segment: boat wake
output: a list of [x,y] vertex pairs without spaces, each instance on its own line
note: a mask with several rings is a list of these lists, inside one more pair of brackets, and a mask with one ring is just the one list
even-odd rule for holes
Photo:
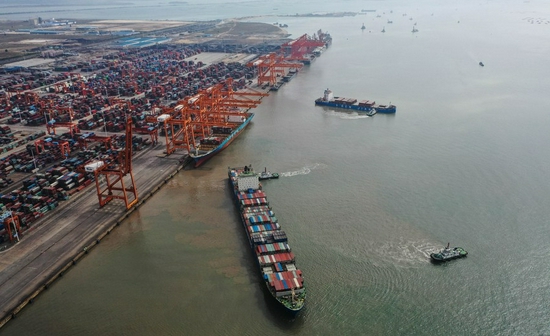
[[406,267],[410,267],[415,265],[419,265],[426,262],[429,262],[430,254],[435,251],[441,249],[441,247],[428,241],[403,241],[389,243],[387,242],[377,248],[377,253],[380,258],[384,260],[384,263],[391,262],[395,265]]
[[341,119],[347,120],[351,120],[362,119],[370,118],[372,117],[368,115],[363,113],[364,114],[353,112],[345,112],[331,111],[327,111],[325,115],[337,117]]
[[305,175],[309,174],[312,170],[319,169],[323,169],[327,167],[327,165],[325,164],[319,163],[315,163],[315,164],[303,167],[301,169],[294,171],[280,173],[281,178],[282,177],[290,177],[300,175]]

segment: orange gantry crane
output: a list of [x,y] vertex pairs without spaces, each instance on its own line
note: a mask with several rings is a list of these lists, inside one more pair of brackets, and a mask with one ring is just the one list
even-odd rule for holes
[[1,93],[0,91],[0,107],[4,106],[8,108],[8,111],[11,106],[10,97],[9,92],[2,91]]
[[97,142],[98,142],[102,143],[105,149],[108,150],[113,149],[112,143],[113,139],[113,136],[108,136],[88,135],[91,133],[86,133],[79,137],[78,142],[82,148],[88,149],[87,148],[88,143]]
[[67,157],[70,153],[70,146],[68,142],[66,141],[49,141],[40,139],[35,141],[35,145],[36,153],[39,153],[45,150],[46,147],[53,147],[58,146],[60,151],[63,156]]
[[312,38],[306,34],[305,34],[292,41],[285,43],[280,47],[287,60],[296,61],[307,61],[309,60],[307,56],[308,54],[312,54],[316,48],[325,46],[325,42],[321,41],[322,40]]
[[25,98],[25,102],[28,104],[38,104],[40,100],[40,97],[34,92],[30,91],[26,91],[24,94]]
[[13,211],[6,211],[0,216],[0,220],[3,224],[9,237],[10,243],[17,239],[17,243],[20,239],[21,231],[19,217],[11,212]]
[[298,70],[303,67],[303,63],[295,62],[291,62],[287,61],[284,57],[275,53],[269,53],[261,56],[256,60],[247,64],[247,66],[251,67],[258,66],[258,75],[257,82],[259,86],[266,83],[270,85],[275,85],[277,82],[277,78],[285,75],[285,69],[290,68]]
[[[132,122],[129,117],[126,122],[126,133],[125,148],[119,151],[115,162],[110,162],[96,161],[85,166],[86,172],[94,172],[96,186],[100,207],[102,207],[114,199],[118,199],[123,200],[127,209],[129,209],[139,201],[132,170]],[[129,175],[130,179],[129,186],[125,186],[124,178]],[[100,177],[105,176],[105,184],[103,188],[100,185]]]
[[50,120],[46,125],[47,130],[48,134],[52,134],[56,135],[56,128],[63,127],[64,127],[68,128],[71,135],[73,137],[74,133],[78,133],[79,131],[78,125],[72,122],[57,122],[54,120]]
[[[213,126],[228,127],[234,126],[234,122],[231,121],[231,117],[243,117],[242,109],[250,109],[258,106],[260,102],[246,97],[251,96],[262,97],[269,94],[253,91],[234,91],[233,86],[233,81],[230,77],[226,82],[217,84],[199,92],[195,96],[179,101],[176,107],[159,117],[158,121],[164,122],[166,141],[166,154],[170,155],[178,149],[184,149],[190,152],[195,146],[195,140],[197,136],[208,137]],[[243,97],[239,100],[237,97]]]

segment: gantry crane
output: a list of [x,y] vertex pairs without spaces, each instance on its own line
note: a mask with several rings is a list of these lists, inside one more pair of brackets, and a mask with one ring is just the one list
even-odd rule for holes
[[[171,154],[178,149],[186,149],[189,153],[195,146],[195,140],[197,136],[208,137],[213,126],[228,127],[234,127],[234,122],[230,121],[230,116],[243,117],[242,109],[248,109],[256,107],[260,104],[260,100],[253,100],[245,96],[251,96],[262,97],[269,94],[253,91],[234,91],[233,86],[233,81],[230,77],[226,82],[217,84],[199,92],[195,96],[179,101],[177,106],[171,111],[163,116],[159,117],[159,121],[163,121],[165,126],[166,142],[166,154]],[[245,98],[237,100],[236,96]]]
[[269,53],[269,54],[261,56],[256,60],[247,64],[247,66],[251,67],[258,66],[258,77],[257,81],[258,85],[263,85],[261,84],[267,83],[270,85],[275,85],[277,82],[277,77],[281,77],[285,75],[285,69],[289,68],[293,68],[297,70],[301,69],[303,67],[303,63],[294,62],[290,62],[286,61],[284,57],[275,53]]
[[191,145],[194,145],[194,130],[191,123],[196,114],[194,114],[200,107],[201,94],[198,94],[194,96],[180,101],[175,107],[169,110],[164,110],[165,113],[157,117],[157,122],[163,122],[166,140],[166,154],[170,155],[178,149],[185,149],[190,150]]
[[19,241],[21,232],[19,217],[11,212],[13,211],[6,211],[0,215],[0,220],[3,224],[9,237],[10,242],[13,242],[15,240]]
[[98,142],[102,143],[105,149],[108,150],[113,149],[112,142],[114,137],[110,136],[100,136],[93,134],[95,135],[85,135],[88,134],[92,134],[90,133],[86,133],[79,137],[78,142],[82,148],[88,149],[87,148],[87,144],[90,143],[94,142]]
[[[114,199],[119,199],[123,200],[128,210],[138,202],[138,196],[133,175],[132,168],[132,122],[130,117],[126,122],[126,132],[125,149],[118,151],[117,162],[109,162],[97,161],[85,166],[86,172],[94,172],[96,186],[100,207],[102,207]],[[103,190],[100,185],[100,177],[105,176],[105,185]],[[128,174],[130,178],[130,185],[126,187],[124,179]]]
[[296,61],[306,61],[309,59],[305,56],[312,53],[316,48],[325,46],[325,42],[320,40],[311,38],[306,33],[298,38],[292,41],[285,43],[280,47],[287,60]]
[[73,133],[78,133],[79,131],[78,125],[72,122],[56,122],[55,119],[51,119],[46,125],[46,126],[48,134],[54,133],[52,134],[56,135],[56,128],[63,127],[64,127],[68,128],[71,135],[71,137],[75,134]]
[[44,151],[46,146],[50,147],[54,146],[58,146],[61,153],[64,157],[68,157],[70,153],[70,146],[68,142],[63,140],[59,141],[56,140],[52,141],[48,141],[40,139],[35,141],[35,146],[36,152],[37,154],[43,151]]

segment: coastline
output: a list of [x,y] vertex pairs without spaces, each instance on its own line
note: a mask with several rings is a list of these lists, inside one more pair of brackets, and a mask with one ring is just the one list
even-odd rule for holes
[[[1,311],[0,329],[19,313],[40,294],[47,289],[91,250],[100,243],[102,239],[118,226],[133,212],[157,192],[165,184],[190,163],[188,159],[182,163],[175,157],[158,159],[162,156],[163,146],[159,145],[154,149],[149,149],[134,159],[133,165],[136,172],[147,170],[163,171],[163,174],[143,173],[139,174],[136,183],[140,195],[138,204],[128,210],[117,202],[98,209],[97,200],[94,186],[87,188],[43,220],[37,228],[18,244],[1,253],[3,259],[18,259],[16,262],[4,267],[0,272],[0,282],[3,288],[0,298],[4,303]],[[49,237],[42,237],[43,230],[55,231],[52,225],[56,225],[55,232]],[[65,219],[69,211],[70,220]],[[59,228],[63,220],[64,228]],[[27,251],[21,254],[21,250]]]

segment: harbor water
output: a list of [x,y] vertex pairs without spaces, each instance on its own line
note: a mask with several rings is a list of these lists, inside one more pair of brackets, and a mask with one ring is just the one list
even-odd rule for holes
[[[550,206],[549,94],[550,6],[537,2],[475,2],[444,4],[439,1],[389,2],[338,1],[320,10],[355,11],[377,9],[364,15],[336,18],[261,17],[249,20],[286,23],[294,37],[322,29],[330,32],[334,40],[330,49],[278,91],[263,99],[249,127],[224,151],[198,169],[182,171],[69,272],[3,328],[2,335],[474,335],[550,335],[547,298],[550,293]],[[264,182],[264,189],[303,271],[308,292],[306,308],[294,319],[282,313],[261,287],[261,281],[229,191],[226,167],[250,164],[258,170],[268,169],[281,174],[281,179]],[[327,87],[336,95],[397,105],[397,114],[368,116],[313,105]],[[469,257],[438,265],[430,263],[428,254],[448,244],[465,247]],[[292,10],[280,1],[231,16],[258,15],[265,6],[270,13]],[[316,1],[305,1],[297,12],[313,11]],[[140,13],[162,19],[162,12]],[[167,19],[189,19],[172,12]]]

